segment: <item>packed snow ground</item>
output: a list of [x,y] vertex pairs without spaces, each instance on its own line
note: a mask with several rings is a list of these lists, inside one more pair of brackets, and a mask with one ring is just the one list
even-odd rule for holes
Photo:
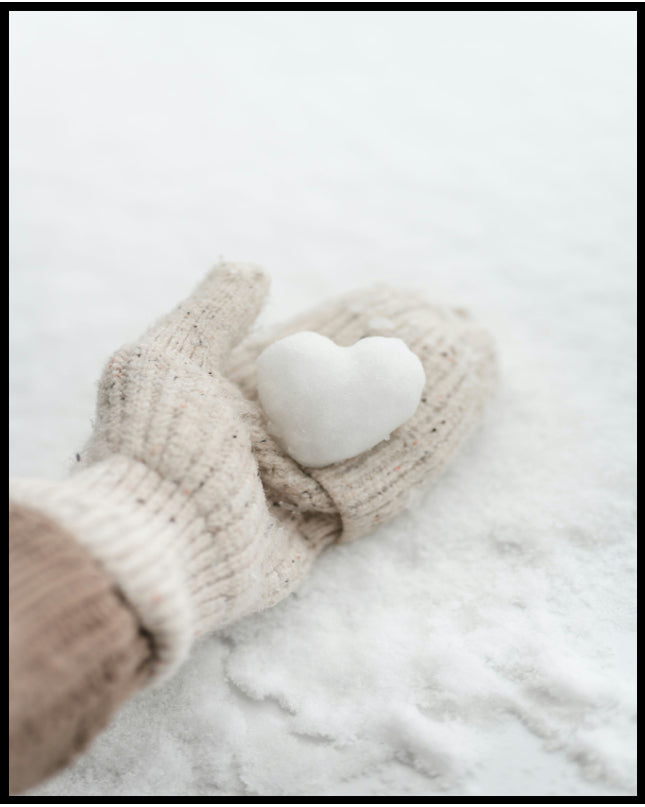
[[496,334],[502,370],[500,391],[483,425],[438,484],[412,501],[408,513],[358,542],[329,549],[298,594],[204,642],[173,681],[135,697],[83,758],[33,793],[50,796],[635,795],[635,14],[623,12],[271,12],[13,12],[11,16],[11,474],[62,477],[89,429],[98,374],[107,355],[188,293],[218,256],[263,264],[273,276],[272,298],[260,321],[272,322],[359,285],[382,281],[420,288],[433,299],[468,306]]

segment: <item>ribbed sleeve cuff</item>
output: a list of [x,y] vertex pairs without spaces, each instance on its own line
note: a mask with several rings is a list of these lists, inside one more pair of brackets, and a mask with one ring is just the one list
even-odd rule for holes
[[122,599],[112,579],[74,538],[57,524],[36,511],[10,502],[9,523],[9,735],[10,793],[17,794],[35,785],[71,761],[106,724],[115,710],[138,688],[147,682],[150,673],[151,647],[135,613]]

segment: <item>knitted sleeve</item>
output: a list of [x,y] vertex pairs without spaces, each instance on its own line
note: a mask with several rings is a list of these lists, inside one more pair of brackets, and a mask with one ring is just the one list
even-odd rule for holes
[[134,613],[124,601],[110,577],[72,536],[41,514],[10,502],[9,535],[10,581],[10,793],[15,794],[35,785],[70,762],[106,724],[119,705],[148,679],[152,648]]

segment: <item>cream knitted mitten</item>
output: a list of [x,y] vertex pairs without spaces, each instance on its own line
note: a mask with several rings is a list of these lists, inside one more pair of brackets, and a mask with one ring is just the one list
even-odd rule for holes
[[[10,497],[48,515],[73,533],[108,570],[152,637],[157,661],[156,679],[168,677],[185,658],[194,639],[248,614],[272,606],[300,584],[320,551],[333,541],[355,539],[404,509],[410,489],[436,477],[478,420],[495,381],[494,351],[489,337],[462,312],[430,305],[415,297],[384,288],[354,293],[235,347],[254,321],[268,289],[268,277],[254,266],[223,263],[210,272],[191,297],[152,327],[139,342],[116,351],[100,380],[95,428],[74,474],[62,483],[33,479],[12,479]],[[387,440],[357,457],[321,469],[304,469],[286,455],[266,431],[255,388],[255,358],[267,343],[299,330],[315,330],[346,346],[369,334],[401,337],[423,362],[428,384],[416,414]]]

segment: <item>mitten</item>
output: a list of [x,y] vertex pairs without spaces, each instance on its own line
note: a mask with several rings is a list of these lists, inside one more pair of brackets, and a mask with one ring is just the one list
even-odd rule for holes
[[356,290],[282,324],[253,335],[232,351],[226,372],[249,400],[257,402],[256,358],[270,343],[299,331],[317,331],[343,347],[369,336],[399,337],[422,361],[427,380],[415,415],[375,447],[351,459],[321,468],[303,469],[283,452],[266,430],[266,418],[259,409],[254,449],[267,495],[299,517],[311,509],[312,480],[317,483],[316,493],[330,498],[341,523],[335,540],[352,541],[399,514],[408,504],[411,491],[428,485],[441,474],[457,449],[480,422],[486,405],[495,390],[498,375],[495,345],[490,333],[475,322],[465,309],[428,303],[420,294],[382,285]]
[[[491,338],[460,311],[431,305],[414,296],[383,288],[355,293],[238,345],[257,315],[268,289],[268,280],[262,271],[250,265],[222,264],[210,272],[191,297],[154,325],[139,341],[114,353],[100,379],[95,427],[72,477],[60,483],[31,479],[12,480],[10,497],[56,520],[83,544],[113,577],[150,637],[156,659],[155,678],[162,681],[184,660],[194,640],[251,613],[274,605],[301,583],[320,551],[334,541],[355,539],[403,510],[411,488],[428,483],[442,471],[457,447],[477,423],[495,382],[495,361]],[[315,470],[300,467],[268,433],[255,387],[255,359],[266,344],[297,330],[315,330],[346,346],[367,335],[397,336],[404,340],[423,362],[427,383],[417,413],[386,440],[353,459]]]

